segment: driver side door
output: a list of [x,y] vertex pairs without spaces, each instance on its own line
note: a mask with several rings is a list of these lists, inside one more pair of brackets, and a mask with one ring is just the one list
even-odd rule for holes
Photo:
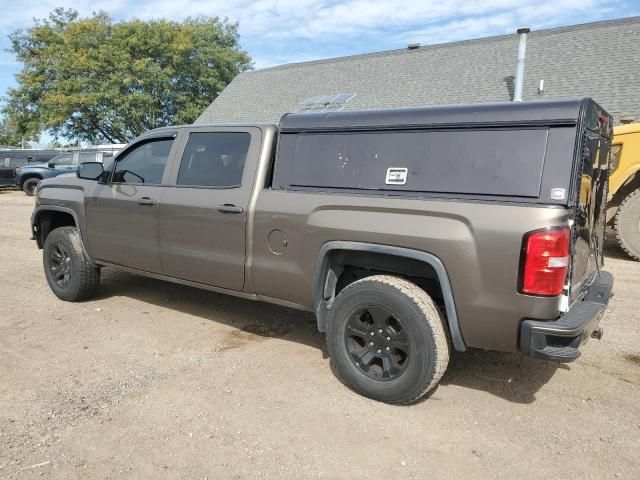
[[54,170],[54,176],[60,175],[66,173],[73,173],[75,170],[77,165],[75,164],[74,159],[77,154],[73,152],[69,152],[58,156],[49,161],[48,166]]
[[120,265],[154,273],[161,273],[158,234],[158,217],[159,205],[164,193],[163,183],[172,157],[177,147],[176,132],[166,132],[162,135],[144,139],[131,146],[116,158],[109,181],[105,183],[97,183],[90,195],[86,196],[86,211],[88,246],[90,254],[99,261]]

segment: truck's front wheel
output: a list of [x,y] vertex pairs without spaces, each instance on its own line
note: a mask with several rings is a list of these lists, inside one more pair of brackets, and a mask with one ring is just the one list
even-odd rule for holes
[[23,191],[29,196],[33,196],[34,195],[40,180],[39,178],[30,178],[26,180],[25,180],[22,186]]
[[352,283],[342,290],[331,307],[327,333],[328,349],[337,374],[355,391],[372,399],[395,404],[405,404],[414,402],[437,385],[447,366],[449,358],[449,347],[442,317],[437,307],[428,294],[416,285],[404,279],[386,275],[375,275]]
[[45,241],[43,252],[43,264],[47,281],[54,294],[61,299],[67,301],[78,301],[90,297],[95,291],[99,283],[100,275],[100,270],[92,265],[83,248],[77,228],[67,226],[58,228],[50,232]]
[[615,219],[614,227],[619,245],[628,255],[636,260],[640,260],[640,188],[629,194],[622,202],[618,208]]

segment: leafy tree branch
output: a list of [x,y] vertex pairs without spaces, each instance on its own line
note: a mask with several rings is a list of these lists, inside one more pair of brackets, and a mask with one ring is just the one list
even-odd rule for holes
[[92,142],[126,142],[148,130],[171,124],[192,123],[239,72],[252,68],[251,58],[239,47],[238,25],[218,18],[189,18],[181,22],[162,20],[113,22],[107,13],[99,12],[88,18],[80,18],[76,11],[59,8],[53,11],[47,19],[37,20],[31,28],[14,32],[10,37],[13,51],[23,67],[17,77],[18,87],[9,91],[9,103],[17,104],[25,120],[56,135]]

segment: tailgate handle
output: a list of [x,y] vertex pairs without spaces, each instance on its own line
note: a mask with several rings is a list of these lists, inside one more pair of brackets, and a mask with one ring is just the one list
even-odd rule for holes
[[232,204],[224,204],[217,207],[218,211],[225,213],[233,213],[238,214],[244,212],[243,208]]
[[157,201],[148,197],[142,197],[136,202],[140,205],[142,205],[149,206],[154,205],[158,202]]

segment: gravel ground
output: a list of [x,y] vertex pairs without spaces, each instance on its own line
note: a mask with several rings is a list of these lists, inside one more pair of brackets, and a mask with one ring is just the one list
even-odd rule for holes
[[410,407],[394,407],[365,399],[349,391],[332,374],[322,336],[317,333],[312,315],[108,270],[104,271],[99,298],[78,304],[60,302],[50,291],[42,274],[41,253],[28,238],[28,222],[34,201],[19,192],[0,192],[0,478],[197,478],[201,479],[310,478],[521,478],[640,478],[640,332],[639,321],[640,263],[629,260],[613,245],[607,249],[606,267],[616,277],[616,292],[603,323],[605,339],[587,343],[578,362],[562,367],[514,355],[477,351],[455,354],[439,388],[428,399]]

